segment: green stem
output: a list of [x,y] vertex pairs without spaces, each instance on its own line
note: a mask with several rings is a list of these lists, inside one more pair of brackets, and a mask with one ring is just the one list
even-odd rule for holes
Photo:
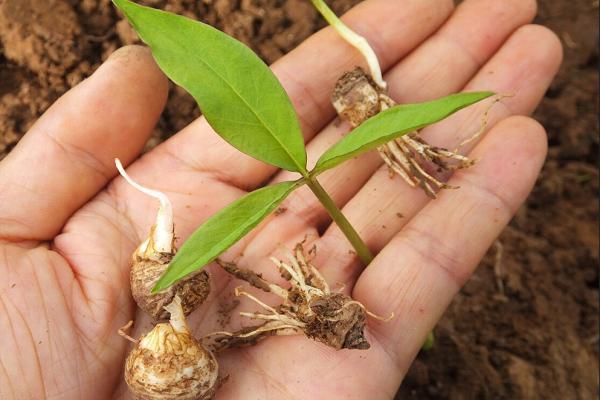
[[423,344],[421,350],[426,351],[428,351],[432,349],[435,343],[435,337],[433,331],[430,331],[427,335],[427,336],[424,343]]
[[367,266],[372,261],[374,257],[366,245],[362,240],[354,228],[342,213],[328,194],[315,177],[311,177],[306,180],[308,186],[326,209],[331,217],[333,219],[352,245],[361,261]]

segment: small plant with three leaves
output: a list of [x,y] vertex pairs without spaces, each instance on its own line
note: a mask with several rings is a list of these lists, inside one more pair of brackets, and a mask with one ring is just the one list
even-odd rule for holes
[[[389,166],[406,180],[419,185],[431,196],[444,185],[424,171],[415,155],[441,166],[443,157],[471,165],[460,155],[430,146],[419,138],[415,132],[477,102],[492,96],[491,92],[460,93],[424,103],[397,105],[386,95],[384,82],[375,55],[366,42],[342,24],[321,0],[311,1],[340,34],[365,54],[371,76],[357,70],[344,75],[335,87],[333,98],[338,113],[350,121],[354,129],[323,153],[313,166],[309,168],[301,127],[290,99],[271,70],[245,45],[208,25],[177,15],[138,5],[128,0],[113,0],[151,50],[158,65],[171,80],[188,91],[198,103],[204,116],[215,132],[238,150],[261,161],[298,174],[297,179],[264,187],[247,194],[210,217],[188,238],[179,251],[175,252],[173,218],[167,197],[137,185],[139,189],[161,200],[161,209],[148,238],[137,249],[133,259],[134,266],[142,263],[143,267],[132,269],[132,289],[143,292],[134,296],[139,305],[156,319],[164,319],[171,315],[171,325],[159,324],[162,328],[152,341],[146,337],[139,341],[122,334],[139,345],[144,344],[153,357],[143,356],[152,363],[160,363],[166,349],[177,349],[182,345],[178,335],[188,335],[184,318],[206,297],[209,290],[204,267],[215,260],[230,274],[280,298],[283,304],[272,308],[247,292],[238,289],[235,294],[247,296],[262,306],[267,313],[240,313],[245,316],[263,321],[260,325],[235,332],[218,332],[212,335],[211,349],[215,351],[234,346],[252,344],[266,336],[302,333],[335,348],[367,349],[369,345],[363,335],[366,316],[378,317],[368,312],[362,304],[341,293],[334,293],[299,245],[289,255],[286,261],[272,259],[280,274],[291,284],[288,289],[265,280],[253,271],[217,258],[266,218],[293,191],[304,185],[308,186],[352,245],[358,258],[367,266],[373,258],[371,252],[319,182],[318,175],[367,151],[378,149]],[[127,382],[137,382],[135,392],[140,398],[178,398],[183,391],[180,380],[192,378],[180,371],[168,379],[161,376],[126,378]],[[210,387],[203,387],[193,398],[210,398],[216,389],[216,362],[210,361]],[[128,369],[126,373],[142,375],[153,368],[140,362],[140,367]],[[177,365],[177,358],[188,353],[167,352],[170,364]],[[169,397],[163,395],[171,385],[178,394]],[[203,355],[203,360],[213,360],[201,347],[196,352]],[[201,290],[194,289],[190,279],[202,283]],[[185,359],[186,371],[195,363]],[[151,397],[160,391],[164,397]],[[120,172],[133,184],[124,171]],[[194,301],[188,299],[190,290]],[[139,365],[128,360],[130,366]]]

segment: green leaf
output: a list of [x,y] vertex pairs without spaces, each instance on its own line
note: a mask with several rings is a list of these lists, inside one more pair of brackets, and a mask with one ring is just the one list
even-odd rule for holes
[[269,68],[247,46],[210,26],[178,15],[138,5],[128,0],[113,0],[117,7],[124,13],[143,41],[149,45],[158,64],[168,77],[186,90],[195,98],[207,120],[216,132],[237,149],[253,157],[281,168],[306,174],[306,154],[301,129],[293,107],[284,89]]
[[318,161],[312,173],[317,173],[332,168],[349,159],[359,154],[375,148],[391,140],[439,121],[461,109],[493,95],[492,91],[454,94],[434,101],[422,103],[401,105],[391,108],[380,113],[361,124],[323,154]]
[[211,262],[256,226],[296,188],[302,181],[295,182],[285,182],[259,189],[248,194],[230,204],[212,216],[191,235],[178,252],[163,275],[152,290],[156,292],[165,289],[184,277]]

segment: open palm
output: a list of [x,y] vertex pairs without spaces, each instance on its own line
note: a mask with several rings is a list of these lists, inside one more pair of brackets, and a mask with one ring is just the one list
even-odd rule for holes
[[[219,355],[221,370],[231,377],[218,393],[217,398],[272,399],[392,398],[424,339],[486,251],[530,191],[544,159],[546,142],[543,128],[526,116],[538,103],[560,64],[561,52],[557,38],[543,27],[527,25],[536,13],[533,0],[466,0],[455,10],[450,0],[367,0],[348,13],[344,20],[373,44],[385,70],[391,96],[399,103],[424,101],[462,90],[486,90],[516,94],[491,110],[487,136],[467,150],[479,163],[449,178],[461,189],[444,191],[434,202],[399,178],[391,179],[375,151],[352,160],[319,178],[323,184],[378,257],[364,270],[348,243],[310,192],[301,189],[289,197],[280,210],[222,257],[276,278],[269,258],[305,239],[318,248],[315,264],[334,288],[337,284],[377,314],[396,313],[392,322],[370,321],[365,335],[372,345],[368,351],[336,351],[302,337],[276,337],[249,348],[229,350]],[[129,290],[129,260],[134,249],[148,234],[158,204],[116,177],[115,156],[132,165],[127,170],[140,183],[166,193],[174,204],[177,235],[183,240],[211,214],[255,187],[294,177],[239,153],[217,136],[202,118],[136,161],[163,107],[167,91],[166,80],[144,48],[130,47],[119,50],[90,78],[59,99],[0,165],[0,372],[0,399],[87,399],[128,398],[121,374],[129,343],[117,335],[117,329],[133,318],[136,322],[134,337],[151,328],[150,322],[136,307]],[[363,62],[331,29],[324,29],[272,67],[292,99],[304,131],[310,163],[349,129],[345,124],[328,124],[335,116],[329,101],[330,90],[341,73]],[[233,287],[241,285],[211,264],[212,293],[190,320],[196,336],[249,324],[234,317],[222,327],[217,311],[231,300]],[[451,148],[478,129],[484,105],[462,112],[422,133],[434,144]],[[243,302],[236,311],[256,309],[254,305]]]

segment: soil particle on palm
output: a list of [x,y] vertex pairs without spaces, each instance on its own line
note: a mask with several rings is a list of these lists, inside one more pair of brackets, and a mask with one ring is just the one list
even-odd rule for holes
[[238,268],[235,264],[218,260],[218,264],[226,271],[238,279],[248,282],[251,285],[266,292],[270,292],[271,290],[270,286],[266,282],[261,275],[254,272],[248,269],[242,268]]
[[230,323],[232,316],[233,311],[238,307],[240,303],[239,299],[233,298],[231,299],[226,299],[219,302],[217,311],[218,315],[217,321],[220,327],[222,328],[226,327]]
[[[549,26],[557,32],[565,48],[564,65],[535,115],[549,131],[549,158],[532,195],[500,238],[504,249],[501,266],[504,295],[499,294],[494,271],[494,250],[487,256],[477,273],[455,300],[435,331],[437,340],[432,350],[419,356],[398,395],[401,399],[598,399],[598,201],[598,173],[596,168],[598,149],[598,5],[592,0],[540,0],[538,22]],[[117,15],[109,0],[1,0],[0,8],[0,159],[4,157],[39,116],[65,91],[92,73],[109,54],[124,43],[139,43],[136,35]],[[247,43],[268,63],[275,61],[324,24],[306,0],[143,0],[137,2],[192,16],[217,27]],[[180,89],[172,89],[168,104],[151,142],[155,144],[188,124],[200,113],[190,96]],[[338,14],[348,9],[359,0],[328,0]]]

